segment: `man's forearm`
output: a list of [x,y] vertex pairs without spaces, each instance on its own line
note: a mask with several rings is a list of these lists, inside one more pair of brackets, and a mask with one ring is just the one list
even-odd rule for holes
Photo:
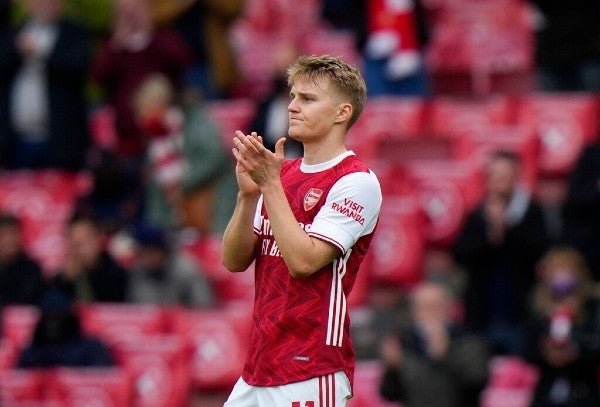
[[230,221],[223,235],[221,259],[227,269],[233,272],[245,271],[254,259],[255,249],[257,238],[253,232],[253,221],[257,203],[258,197],[251,198],[238,196],[237,203]]
[[326,243],[311,238],[299,225],[293,214],[286,197],[283,188],[280,183],[274,183],[262,188],[264,202],[276,243],[292,277],[299,278],[308,276],[333,260],[338,250]]

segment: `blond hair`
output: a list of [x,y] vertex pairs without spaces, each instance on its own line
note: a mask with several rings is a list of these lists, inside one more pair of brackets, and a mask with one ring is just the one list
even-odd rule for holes
[[308,56],[304,55],[297,58],[288,70],[288,85],[292,86],[296,79],[300,78],[309,80],[315,82],[324,79],[328,80],[331,85],[344,96],[348,98],[353,110],[347,125],[347,130],[354,124],[362,112],[366,97],[366,86],[365,82],[357,68],[346,63],[342,58],[328,55],[317,56],[315,55]]

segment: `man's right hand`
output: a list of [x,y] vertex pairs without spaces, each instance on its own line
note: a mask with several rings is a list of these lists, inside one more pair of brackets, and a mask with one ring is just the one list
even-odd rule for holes
[[[254,197],[260,195],[260,189],[258,185],[253,181],[248,173],[238,161],[236,164],[236,177],[238,185],[239,190],[241,195],[247,197]],[[262,136],[258,136],[256,132],[252,132],[248,137],[253,137],[259,141],[262,145],[263,141]],[[244,135],[239,129],[236,134]]]

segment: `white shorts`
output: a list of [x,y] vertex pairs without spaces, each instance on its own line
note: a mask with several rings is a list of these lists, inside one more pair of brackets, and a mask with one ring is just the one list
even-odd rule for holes
[[345,407],[347,401],[351,396],[351,391],[349,381],[345,373],[340,371],[336,373],[307,380],[279,386],[265,387],[250,386],[240,377],[223,407]]

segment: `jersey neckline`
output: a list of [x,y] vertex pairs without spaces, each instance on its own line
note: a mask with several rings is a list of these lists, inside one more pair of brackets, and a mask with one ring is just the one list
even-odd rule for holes
[[331,168],[338,164],[344,159],[355,154],[353,151],[349,150],[337,156],[332,159],[322,163],[314,164],[306,164],[303,158],[301,162],[300,170],[305,173],[317,173]]

